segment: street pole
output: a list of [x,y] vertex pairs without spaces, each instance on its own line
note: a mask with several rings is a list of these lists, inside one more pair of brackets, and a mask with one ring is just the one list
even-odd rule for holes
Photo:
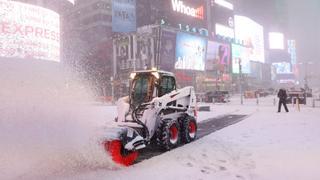
[[242,106],[243,104],[243,93],[242,90],[243,92],[242,87],[242,70],[241,59],[239,59],[239,84],[240,98],[240,102]]

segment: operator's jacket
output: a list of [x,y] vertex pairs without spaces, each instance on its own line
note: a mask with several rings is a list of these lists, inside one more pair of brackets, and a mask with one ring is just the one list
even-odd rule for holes
[[282,89],[280,89],[278,93],[278,97],[280,101],[285,102],[287,98],[287,95],[286,90]]

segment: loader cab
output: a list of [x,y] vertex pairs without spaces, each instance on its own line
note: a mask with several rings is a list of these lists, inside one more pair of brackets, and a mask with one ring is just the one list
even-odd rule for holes
[[160,71],[140,71],[136,72],[135,72],[130,75],[132,80],[131,84],[130,93],[130,104],[137,106],[142,103],[144,103],[152,101],[152,99],[156,97],[160,97],[171,92],[172,91],[176,89],[176,83],[174,75],[172,73]]

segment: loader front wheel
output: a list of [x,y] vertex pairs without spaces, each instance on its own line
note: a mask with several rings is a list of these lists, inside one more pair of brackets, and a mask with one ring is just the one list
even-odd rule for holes
[[121,141],[119,140],[114,140],[110,141],[107,141],[103,142],[103,144],[105,151],[109,153],[111,157],[114,162],[121,165],[128,166],[132,165],[138,157],[138,152],[136,151],[129,151],[125,149]]
[[197,131],[197,125],[196,121],[193,117],[187,116],[182,122],[181,137],[183,142],[185,143],[189,143],[194,140],[196,139]]
[[180,141],[180,127],[178,121],[173,119],[165,119],[163,120],[162,120],[157,131],[157,143],[161,148],[165,150],[169,150],[174,148],[177,147]]

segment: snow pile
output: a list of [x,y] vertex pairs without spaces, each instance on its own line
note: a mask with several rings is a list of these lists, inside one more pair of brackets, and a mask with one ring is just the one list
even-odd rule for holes
[[100,139],[103,135],[99,128],[101,128],[107,120],[114,117],[113,109],[109,109],[109,115],[104,107],[97,107],[90,105],[92,95],[85,85],[76,78],[68,71],[56,63],[26,60],[11,60],[9,61],[1,60],[0,73],[0,85],[1,83],[0,95],[0,179],[43,179],[47,176],[69,173],[73,171],[83,171],[88,169],[105,168],[111,168],[114,166],[109,158],[99,144]]

